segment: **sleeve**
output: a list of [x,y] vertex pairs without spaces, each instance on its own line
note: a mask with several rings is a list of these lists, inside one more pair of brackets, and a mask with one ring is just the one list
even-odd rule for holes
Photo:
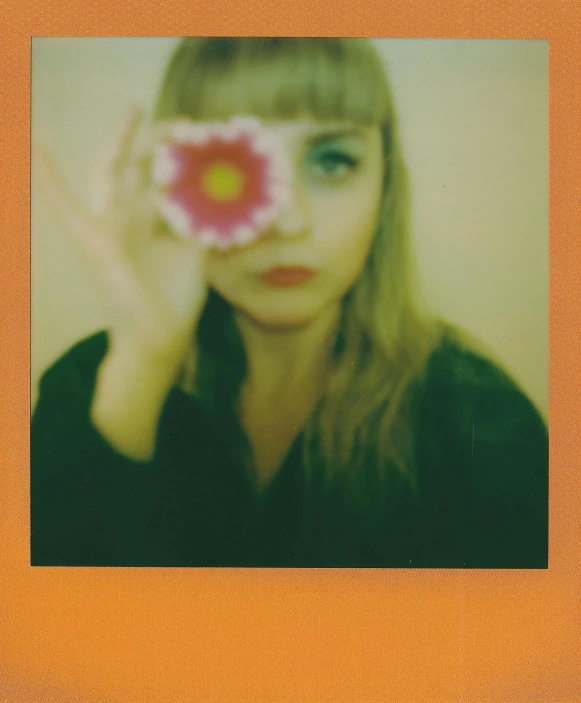
[[104,440],[91,423],[89,413],[98,367],[107,349],[107,335],[100,333],[78,344],[51,367],[41,379],[39,399],[31,421],[31,565],[131,565],[139,563],[144,523],[152,488],[153,462],[143,463],[135,462],[118,453]]
[[456,349],[448,357],[445,364],[439,366],[431,401],[433,415],[440,418],[431,425],[438,428],[438,435],[431,443],[439,445],[437,468],[429,480],[433,496],[430,506],[433,540],[446,540],[447,544],[437,548],[444,562],[438,565],[475,568],[546,568],[548,564],[548,435],[544,422],[528,398],[508,376],[491,362],[468,351]]

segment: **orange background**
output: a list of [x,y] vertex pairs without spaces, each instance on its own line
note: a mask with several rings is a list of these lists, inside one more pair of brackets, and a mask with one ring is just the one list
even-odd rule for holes
[[[581,352],[581,280],[580,47],[581,5],[577,0],[543,1],[343,0],[266,0],[164,4],[143,0],[127,0],[117,5],[85,2],[20,3],[10,0],[2,5],[11,33],[0,41],[0,256],[2,276],[0,299],[0,404],[0,702],[5,703],[240,702],[458,702],[581,701],[581,551],[579,533],[581,522]],[[29,222],[30,37],[37,35],[283,35],[531,37],[550,39],[551,139],[551,377],[550,396],[551,480],[550,566],[548,571],[386,570],[80,569],[29,567],[28,445],[30,340],[29,297]]]

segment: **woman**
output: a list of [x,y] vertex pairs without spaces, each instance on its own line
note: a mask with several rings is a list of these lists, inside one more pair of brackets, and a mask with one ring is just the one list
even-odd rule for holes
[[[137,147],[140,116],[134,113],[126,126],[105,178],[101,210],[90,212],[72,201],[45,152],[36,154],[46,194],[66,228],[86,252],[109,299],[113,322],[108,330],[78,344],[44,375],[32,429],[32,563],[59,565],[499,567],[545,567],[547,563],[547,439],[545,427],[530,402],[501,370],[468,348],[450,328],[421,313],[412,296],[408,246],[407,184],[392,102],[381,62],[367,41],[350,39],[186,39],[180,44],[167,69],[147,147]],[[183,240],[172,235],[151,204],[150,156],[174,120],[223,121],[237,114],[258,116],[284,146],[293,174],[291,192],[266,234],[245,246],[221,250],[193,237]]]

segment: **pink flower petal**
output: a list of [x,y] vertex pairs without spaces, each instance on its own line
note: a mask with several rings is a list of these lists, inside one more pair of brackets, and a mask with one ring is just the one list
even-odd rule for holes
[[[225,123],[216,122],[204,124],[181,121],[175,123],[171,132],[172,141],[155,150],[152,174],[154,181],[166,191],[161,212],[176,232],[182,236],[197,236],[207,243],[222,249],[251,242],[275,221],[280,206],[288,196],[292,173],[286,152],[280,139],[255,118],[238,116]],[[218,168],[220,173],[209,175],[209,169]]]

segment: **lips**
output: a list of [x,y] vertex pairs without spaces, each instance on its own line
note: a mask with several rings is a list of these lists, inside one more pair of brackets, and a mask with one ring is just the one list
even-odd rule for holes
[[303,285],[313,278],[316,272],[309,268],[298,266],[282,266],[280,267],[275,267],[261,274],[260,277],[264,282],[271,286],[280,287],[291,287]]

